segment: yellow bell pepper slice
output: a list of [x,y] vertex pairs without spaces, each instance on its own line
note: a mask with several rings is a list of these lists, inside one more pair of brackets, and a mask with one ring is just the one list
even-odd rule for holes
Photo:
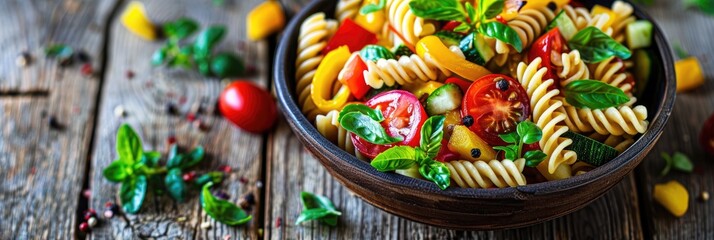
[[603,28],[606,28],[612,26],[617,17],[617,14],[609,8],[600,5],[596,5],[592,8],[591,13],[592,17],[593,16],[601,14],[606,14],[610,17],[609,18],[608,22],[605,24]]
[[663,184],[655,184],[654,189],[653,195],[655,200],[663,206],[675,216],[682,217],[686,212],[688,208],[689,200],[689,196],[688,192],[684,186],[680,183],[675,180],[673,180]]
[[481,66],[470,62],[450,51],[441,41],[437,36],[426,36],[417,43],[416,50],[418,55],[424,59],[427,52],[430,56],[430,57],[447,69],[467,80],[474,81],[486,75],[491,74],[489,70]]
[[246,23],[247,25],[247,34],[249,39],[255,41],[260,40],[272,34],[281,30],[285,24],[285,16],[281,4],[277,1],[273,0],[269,0],[253,8],[248,15]]
[[548,7],[548,6],[551,2],[556,4],[556,9],[561,9],[562,7],[570,2],[570,0],[528,0],[526,4],[523,6],[521,10],[530,9],[535,9],[544,7]]
[[690,57],[683,59],[679,60],[675,63],[675,67],[677,87],[677,92],[681,92],[691,90],[696,88],[704,84],[705,80],[700,62],[698,60],[696,57]]
[[[361,13],[358,14],[355,19],[355,22],[367,30],[371,32],[379,35],[382,31],[386,20],[385,13],[384,11],[377,11],[364,15]],[[362,7],[369,4],[378,4],[380,0],[368,0],[363,2]]]
[[122,24],[131,32],[136,35],[145,39],[152,41],[157,39],[157,30],[154,24],[148,19],[144,5],[140,2],[136,1],[131,1],[128,5],[122,14],[121,19]]
[[443,83],[435,81],[421,82],[416,81],[415,84],[409,84],[404,86],[404,89],[410,92],[416,96],[418,98],[419,98],[425,95],[429,95],[438,88],[444,85]]
[[349,88],[345,85],[342,86],[336,94],[332,96],[333,89],[332,89],[341,70],[351,56],[351,52],[347,46],[342,46],[328,53],[318,67],[314,76],[311,91],[311,97],[316,106],[320,111],[327,112],[341,109],[347,102],[351,94]]

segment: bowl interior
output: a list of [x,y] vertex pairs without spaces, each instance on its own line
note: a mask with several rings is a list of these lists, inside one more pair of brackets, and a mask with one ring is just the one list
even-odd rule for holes
[[[301,22],[315,12],[324,11],[330,18],[335,10],[336,1],[326,0],[316,0],[305,7],[292,20],[279,44],[275,64],[275,84],[281,108],[292,126],[298,129],[295,133],[312,139],[305,144],[319,146],[327,150],[323,154],[336,161],[346,161],[362,171],[366,172],[372,177],[382,179],[388,184],[407,187],[427,193],[469,198],[503,198],[514,197],[521,193],[542,194],[564,191],[584,185],[608,177],[608,173],[620,170],[630,171],[636,167],[649,149],[653,146],[661,134],[673,107],[675,94],[675,81],[672,55],[668,44],[662,32],[653,19],[635,5],[635,15],[640,19],[647,19],[655,24],[653,45],[645,50],[651,53],[653,65],[648,83],[640,92],[645,93],[638,96],[638,105],[645,105],[648,109],[649,129],[628,149],[615,159],[585,174],[562,180],[531,184],[514,188],[494,189],[468,189],[452,187],[446,190],[442,191],[432,183],[422,180],[413,179],[396,174],[378,172],[366,162],[362,161],[342,150],[321,135],[306,117],[302,113],[296,102],[297,97],[295,93],[295,64],[298,33]],[[610,7],[613,1],[580,1],[589,7],[598,4]]]

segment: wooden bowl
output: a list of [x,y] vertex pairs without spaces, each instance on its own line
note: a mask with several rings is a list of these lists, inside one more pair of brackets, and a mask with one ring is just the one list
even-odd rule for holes
[[[441,227],[465,230],[489,230],[521,227],[547,221],[573,212],[594,201],[619,182],[638,165],[657,142],[672,111],[675,97],[675,75],[669,46],[660,28],[654,24],[654,43],[650,50],[653,56],[652,76],[639,103],[648,106],[650,127],[632,146],[614,160],[585,174],[564,180],[546,182],[511,188],[497,189],[466,189],[455,187],[442,191],[433,183],[403,176],[393,173],[384,173],[377,171],[368,163],[357,159],[323,137],[302,113],[296,102],[295,85],[295,64],[298,33],[301,22],[315,12],[324,11],[329,17],[334,12],[336,0],[317,0],[304,7],[292,20],[279,44],[274,69],[275,84],[281,108],[291,127],[300,140],[317,158],[333,177],[367,202],[389,213],[415,221]],[[635,14],[639,19],[654,20],[635,6]],[[600,5],[610,6],[613,1],[596,1]],[[586,5],[593,5],[595,1],[584,1]]]

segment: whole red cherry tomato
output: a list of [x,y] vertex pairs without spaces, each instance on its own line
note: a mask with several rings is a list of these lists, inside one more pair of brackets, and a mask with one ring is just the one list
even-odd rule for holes
[[529,99],[527,93],[519,83],[510,77],[499,74],[491,74],[480,78],[473,83],[464,96],[462,107],[462,116],[470,116],[475,120],[469,128],[486,142],[493,146],[507,145],[498,135],[515,131],[518,123],[527,120],[531,113]]
[[219,109],[222,115],[240,128],[249,132],[258,133],[264,132],[273,126],[277,118],[277,111],[275,101],[269,92],[247,81],[235,81],[227,86],[221,94],[219,100]]
[[536,40],[533,44],[528,54],[528,58],[529,62],[539,57],[542,59],[541,67],[546,67],[549,71],[545,74],[544,79],[554,79],[559,87],[560,81],[556,68],[552,62],[552,57],[555,53],[557,57],[567,50],[566,41],[559,32],[558,28],[554,28]]
[[420,133],[422,125],[426,121],[427,115],[419,101],[413,94],[402,90],[394,90],[382,93],[374,97],[365,103],[368,107],[382,111],[385,120],[380,123],[391,137],[400,137],[404,140],[399,143],[391,145],[381,145],[373,144],[364,140],[353,134],[351,136],[356,149],[369,158],[374,158],[379,154],[396,145],[403,145],[417,147],[420,143]]
[[714,155],[714,113],[704,124],[699,136],[699,140],[701,145],[704,149],[705,151],[711,155]]

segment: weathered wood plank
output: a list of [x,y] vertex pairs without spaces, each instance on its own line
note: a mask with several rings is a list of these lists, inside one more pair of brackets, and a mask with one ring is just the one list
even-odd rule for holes
[[[674,110],[669,123],[660,141],[649,156],[644,160],[638,171],[643,211],[643,224],[654,239],[714,239],[714,222],[711,217],[714,213],[714,201],[702,202],[698,200],[699,194],[704,191],[714,194],[714,178],[711,177],[714,172],[714,162],[711,161],[712,157],[705,154],[698,141],[699,132],[705,120],[714,110],[714,82],[712,78],[714,74],[714,60],[711,56],[714,52],[714,46],[710,43],[714,35],[714,18],[692,10],[685,9],[680,1],[657,1],[654,6],[648,7],[648,12],[656,19],[673,45],[678,43],[692,55],[699,58],[708,80],[705,85],[691,92],[678,94]],[[652,199],[652,193],[654,184],[666,182],[670,180],[678,180],[688,189],[690,197],[689,209],[686,215],[681,218],[674,217]],[[679,151],[690,156],[696,167],[694,173],[690,174],[679,173],[674,171],[666,177],[660,177],[660,172],[664,165],[664,161],[660,157],[661,151],[670,153]]]
[[[330,175],[309,152],[299,144],[294,143],[298,141],[285,122],[281,122],[274,134],[269,138],[268,149],[268,184],[266,202],[268,207],[265,218],[266,236],[271,239],[295,238],[302,239],[324,238],[329,239],[488,239],[494,238],[513,239],[539,239],[544,238],[575,239],[596,237],[600,239],[643,239],[642,234],[634,178],[628,177],[607,194],[581,210],[561,218],[542,224],[516,230],[481,232],[466,232],[441,229],[402,219],[384,212],[372,206],[353,195]],[[299,195],[302,190],[328,196],[343,213],[338,226],[331,228],[314,223],[307,223],[296,227],[295,222],[302,208]]]
[[[198,117],[209,125],[208,131],[201,131],[184,118],[193,104],[204,100],[211,109],[223,87],[223,83],[216,79],[208,79],[193,71],[152,68],[150,64],[151,54],[162,46],[161,42],[146,42],[129,33],[118,20],[110,28],[111,34],[107,76],[103,91],[96,134],[96,142],[92,157],[92,169],[90,174],[92,193],[91,208],[102,209],[106,201],[114,201],[119,185],[110,183],[102,177],[102,169],[117,157],[114,149],[116,129],[123,123],[128,123],[135,128],[144,141],[144,148],[165,151],[165,141],[171,135],[176,135],[179,145],[189,148],[199,144],[205,147],[207,154],[206,164],[200,165],[199,170],[214,170],[221,165],[230,165],[234,170],[221,188],[231,195],[231,201],[235,202],[260,179],[264,137],[239,130],[220,117],[209,113]],[[213,220],[201,211],[196,190],[185,204],[176,204],[166,196],[160,197],[149,195],[140,214],[127,216],[128,223],[117,217],[106,222],[92,233],[91,237],[97,239],[132,239],[146,237],[178,239],[219,239],[227,235],[237,238],[257,237],[258,220],[253,221],[247,225],[238,227],[228,227]],[[248,11],[260,1],[226,1],[225,5],[216,8],[210,0],[195,1],[189,0],[178,1],[164,0],[160,1],[144,1],[149,15],[156,22],[164,22],[185,16],[199,21],[203,28],[215,23],[228,26],[226,39],[218,46],[218,50],[236,51],[245,37],[244,19]],[[258,69],[249,79],[261,85],[267,85],[267,45],[263,43],[246,43],[244,58]],[[165,109],[168,102],[176,103],[181,116],[170,116]],[[116,106],[122,106],[127,112],[126,118],[117,118],[113,112]],[[211,222],[212,228],[204,229],[199,226],[204,222]],[[126,77],[126,71],[133,71],[136,76],[131,80]],[[260,211],[256,210],[251,213],[259,220]],[[248,183],[240,183],[240,178],[248,179]],[[181,217],[186,217],[186,221],[176,221]]]
[[[94,112],[99,83],[99,79],[82,76],[78,65],[61,69],[56,60],[46,60],[42,49],[49,43],[67,43],[78,49],[84,49],[90,57],[95,69],[101,70],[102,48],[104,44],[103,29],[115,1],[13,1],[0,1],[0,20],[3,24],[0,33],[0,88],[0,187],[0,239],[64,239],[74,236],[76,231],[76,211],[82,189],[94,119]],[[29,50],[35,57],[35,62],[27,68],[20,68],[15,65],[15,58],[21,50]],[[64,127],[60,130],[53,129],[48,125],[51,115]],[[7,96],[8,90],[14,94]]]

